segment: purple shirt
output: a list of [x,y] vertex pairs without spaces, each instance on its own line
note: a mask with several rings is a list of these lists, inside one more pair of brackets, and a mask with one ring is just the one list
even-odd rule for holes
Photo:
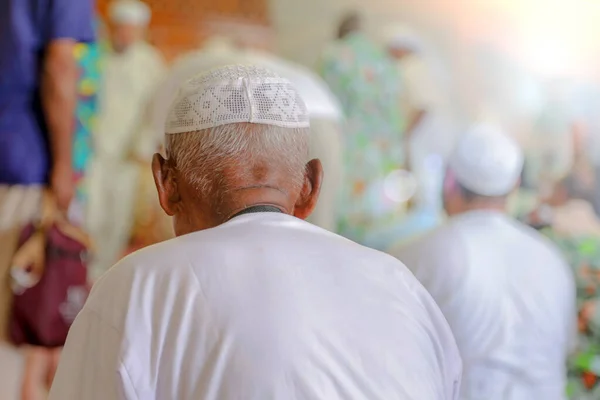
[[93,24],[94,11],[93,0],[0,0],[0,184],[33,184],[46,182],[51,160],[39,93],[41,71],[43,54],[48,44],[54,40],[68,38],[83,42],[91,41],[94,37]]

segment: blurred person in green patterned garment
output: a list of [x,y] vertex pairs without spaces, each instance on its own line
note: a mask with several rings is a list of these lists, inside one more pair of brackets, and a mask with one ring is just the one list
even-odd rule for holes
[[97,126],[98,94],[101,77],[101,64],[103,48],[102,40],[104,28],[98,19],[96,23],[97,41],[86,43],[78,43],[73,51],[80,70],[80,76],[78,86],[78,99],[76,109],[76,128],[74,136],[73,155],[73,166],[76,183],[75,199],[69,211],[71,220],[83,225],[85,221],[85,209],[87,197],[87,189],[88,183],[86,177],[90,160],[93,154],[93,134]]
[[383,48],[370,39],[362,30],[360,16],[351,13],[342,21],[338,34],[338,40],[325,50],[318,69],[341,103],[346,119],[344,134],[344,154],[345,174],[338,210],[338,232],[354,241],[378,249],[386,249],[394,237],[386,232],[394,228],[402,218],[405,207],[405,198],[399,178],[405,156],[405,148],[403,140],[403,121],[400,102],[401,82],[397,69]]

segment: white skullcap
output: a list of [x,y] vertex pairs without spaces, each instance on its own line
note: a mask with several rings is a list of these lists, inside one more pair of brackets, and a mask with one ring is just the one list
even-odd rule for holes
[[480,125],[472,128],[460,138],[454,151],[449,160],[449,167],[454,174],[456,181],[465,188],[477,194],[485,196],[501,196],[509,194],[519,181],[524,161],[524,155],[518,144],[498,129],[490,125]]
[[289,81],[262,67],[236,65],[219,68],[197,76],[185,82],[180,89],[171,107],[166,121],[165,132],[171,134],[196,131],[234,123],[252,123],[278,126],[286,128],[309,128],[309,117],[306,106],[294,87]]
[[260,65],[265,67],[290,80],[297,89],[305,103],[310,117],[314,118],[338,121],[343,120],[343,112],[338,100],[327,85],[322,78],[309,69],[303,67],[265,52],[254,50],[246,50],[243,55],[245,64]]
[[111,21],[118,24],[129,24],[143,26],[147,25],[149,23],[151,16],[151,11],[148,5],[141,1],[137,0],[116,0],[110,3],[108,15]]
[[407,26],[397,25],[385,27],[382,33],[382,40],[385,45],[392,48],[409,49],[416,51],[421,50],[422,45],[422,41],[417,32]]

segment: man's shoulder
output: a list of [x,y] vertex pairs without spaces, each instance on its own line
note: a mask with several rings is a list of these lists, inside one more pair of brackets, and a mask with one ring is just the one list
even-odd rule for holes
[[[349,268],[369,268],[371,274],[381,273],[386,274],[390,271],[400,271],[404,281],[411,282],[413,277],[402,262],[390,255],[359,244],[342,236],[291,216],[277,215],[265,216],[246,223],[240,220],[238,226],[233,225],[225,226],[211,235],[211,248],[218,246],[230,247],[234,245],[241,254],[254,253],[257,247],[263,248],[265,244],[270,244],[274,258],[293,253],[297,262],[307,262],[314,263],[314,253],[320,254],[318,262],[326,263],[338,263]],[[233,228],[235,231],[235,242],[222,243],[227,239],[231,240]],[[213,251],[216,258],[224,251]],[[248,216],[249,220],[256,217]],[[255,234],[260,231],[260,235]]]
[[191,249],[203,246],[206,241],[210,242],[209,235],[205,235],[202,231],[191,234],[177,237],[145,247],[126,256],[117,263],[109,272],[116,274],[128,274],[131,272],[137,272],[138,269],[147,274],[157,273],[166,268],[170,271],[176,270],[189,263],[189,253]]
[[521,236],[522,243],[527,243],[533,251],[546,254],[549,257],[557,261],[563,262],[563,256],[559,248],[551,239],[540,232],[516,219],[511,221],[513,227]]
[[303,223],[311,227],[313,238],[313,243],[306,244],[307,246],[318,245],[332,254],[338,254],[346,259],[349,256],[357,260],[368,259],[372,265],[386,265],[403,268],[405,268],[401,261],[389,254],[360,244],[353,241],[338,234],[326,230],[303,221]]
[[448,247],[458,250],[461,247],[456,245],[456,243],[460,242],[462,236],[460,224],[456,224],[450,221],[414,239],[399,244],[393,247],[390,251],[391,254],[401,259],[402,259],[399,255],[416,252],[421,253],[424,255],[433,251]]
[[[554,261],[552,262],[561,263],[563,258],[559,249],[552,241],[536,230],[515,218],[504,214],[499,220],[495,214],[493,221],[500,222],[500,224],[495,226],[503,231],[502,236],[510,239],[511,246],[515,246],[515,250],[522,247],[524,254],[535,254],[538,261],[546,260],[545,262]],[[475,229],[468,218],[462,219],[458,218],[455,224],[455,230],[452,236],[461,237],[466,241],[478,240],[481,235],[489,236],[488,240],[495,240],[498,234],[498,229],[489,229],[488,225],[475,222]]]
[[95,283],[90,294],[86,307],[102,314],[101,310],[111,309],[109,304],[114,303],[115,308],[122,308],[136,299],[140,293],[152,296],[157,293],[167,291],[171,288],[178,287],[181,292],[195,290],[193,274],[189,266],[189,260],[182,248],[183,244],[177,239],[172,239],[140,250],[125,257],[111,268],[101,277]]
[[450,223],[446,223],[416,240],[391,249],[390,253],[404,263],[411,272],[427,287],[432,277],[440,278],[444,276],[445,285],[451,286],[455,280],[460,278],[468,266],[468,241],[459,226]]

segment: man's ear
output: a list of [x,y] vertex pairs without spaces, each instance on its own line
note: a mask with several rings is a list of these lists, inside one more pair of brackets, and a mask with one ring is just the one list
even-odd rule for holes
[[306,169],[303,186],[299,197],[294,207],[294,216],[295,216],[301,219],[306,219],[313,211],[316,206],[320,192],[324,174],[322,165],[319,159],[313,159],[307,163],[305,169]]
[[153,156],[152,163],[152,170],[155,184],[157,189],[160,205],[167,215],[172,216],[176,214],[181,200],[176,181],[173,168],[169,164],[162,156],[163,155],[157,153]]

